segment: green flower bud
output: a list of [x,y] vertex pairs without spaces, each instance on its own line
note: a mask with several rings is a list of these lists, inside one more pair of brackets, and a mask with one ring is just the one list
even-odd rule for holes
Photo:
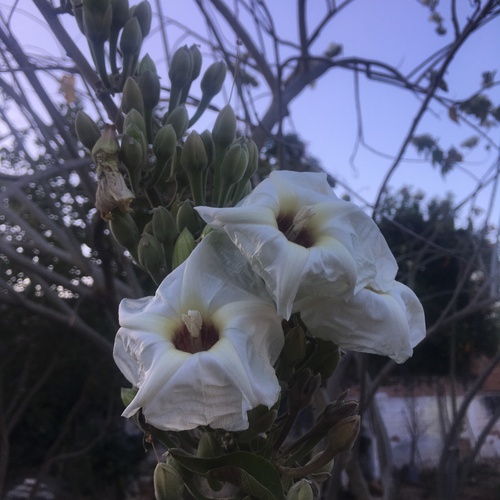
[[100,44],[107,40],[110,35],[110,31],[112,20],[112,8],[110,0],[82,0],[82,21],[85,35],[90,42]]
[[152,12],[150,4],[147,0],[144,0],[132,8],[130,13],[132,17],[136,17],[139,23],[142,35],[142,39],[145,39],[148,34],[149,34],[151,25],[152,17]]
[[201,220],[198,214],[194,208],[192,202],[189,200],[185,200],[180,206],[177,212],[177,216],[176,218],[178,231],[180,233],[186,228],[194,235],[198,233],[201,225]]
[[249,156],[247,167],[243,176],[232,194],[232,204],[235,205],[249,193],[249,188],[251,191],[251,185],[249,182],[252,177],[256,172],[258,168],[259,155],[259,151],[254,141],[245,138],[245,144],[246,144]]
[[212,64],[206,71],[201,81],[200,86],[202,93],[210,99],[219,93],[225,80],[227,70],[224,62],[220,61]]
[[146,108],[152,109],[159,103],[160,97],[160,80],[158,75],[154,72],[147,70],[139,75],[138,79],[138,83],[143,97],[144,103]]
[[152,221],[152,228],[154,236],[163,244],[169,245],[174,243],[179,235],[178,231],[176,221],[171,212],[164,207],[161,206],[154,209]]
[[[335,463],[334,458],[311,474],[311,476],[315,481],[319,482],[323,482],[329,479]],[[310,462],[314,462],[318,459],[322,452],[319,452],[312,458]]]
[[140,88],[138,84],[134,78],[128,77],[123,88],[123,93],[121,105],[121,109],[127,115],[132,109],[136,109],[141,115],[144,115],[144,103],[142,93]]
[[114,210],[112,213],[112,217],[110,221],[110,230],[117,242],[128,250],[134,258],[137,258],[137,247],[140,238],[139,231],[135,222],[131,215],[129,213],[118,210]]
[[112,17],[111,30],[118,31],[124,27],[129,17],[129,4],[128,0],[111,0],[112,10]]
[[246,143],[248,151],[249,156],[247,170],[245,173],[244,178],[248,180],[257,172],[259,163],[259,150],[257,146],[254,141],[250,139]]
[[327,446],[331,451],[334,456],[347,451],[351,448],[358,435],[360,428],[360,415],[354,415],[346,418],[337,423],[328,433],[326,438]]
[[176,268],[184,262],[189,256],[196,246],[195,241],[193,236],[190,232],[186,226],[180,234],[176,241],[174,248],[172,262],[172,269]]
[[144,151],[142,143],[130,135],[124,134],[122,141],[121,156],[122,161],[129,171],[132,170],[140,170],[144,165]]
[[208,167],[212,166],[214,161],[215,155],[215,145],[212,136],[211,132],[209,130],[205,130],[200,136],[204,144],[205,149],[207,156],[208,163]]
[[222,161],[220,172],[221,179],[227,187],[240,181],[245,173],[248,163],[248,151],[246,145],[238,142],[232,145],[227,151]]
[[[116,76],[118,73],[118,69],[116,61],[117,59],[117,46],[119,34],[122,29],[125,25],[129,18],[129,4],[128,0],[111,0],[112,12],[112,20],[110,29],[109,44],[109,60],[111,68],[111,73]],[[122,84],[123,82],[123,76],[122,78]]]
[[143,232],[138,245],[138,254],[139,262],[149,273],[157,285],[159,284],[166,274],[166,268],[165,257],[163,247],[156,237],[146,232]]
[[[144,118],[138,110],[132,108],[127,114],[124,121],[123,127],[125,132],[129,133],[128,130],[138,130],[142,134],[142,138],[136,137],[139,140],[144,140],[147,148],[146,133],[146,126]],[[134,133],[129,134],[133,136],[134,136]]]
[[305,479],[301,479],[301,480],[295,483],[289,490],[286,497],[286,500],[313,500],[314,499],[312,488],[309,482]]
[[181,105],[176,108],[169,114],[165,124],[171,124],[175,130],[176,136],[179,140],[183,137],[188,127],[189,121],[188,113],[185,106]]
[[146,72],[146,71],[150,71],[156,74],[157,74],[157,69],[155,64],[151,57],[150,57],[148,53],[142,58],[142,59],[139,65],[139,67],[138,71],[139,75]]
[[131,17],[126,23],[123,29],[122,34],[120,40],[120,47],[122,51],[124,58],[128,56],[137,56],[140,52],[141,47],[143,39],[141,29],[137,17]]
[[168,124],[163,126],[157,133],[154,140],[153,145],[153,151],[157,159],[160,163],[164,163],[171,159],[174,155],[176,151],[177,141],[177,137],[174,129],[172,125]]
[[[150,177],[147,184],[154,187],[157,183],[165,179],[165,172],[172,164],[177,148],[177,141],[175,132],[171,124],[162,127],[157,133],[153,142],[153,151],[157,160],[151,171]],[[171,176],[169,171],[169,173],[167,177]]]
[[205,170],[208,164],[208,159],[202,138],[196,131],[192,131],[188,136],[183,147],[181,158],[181,165],[188,174],[192,174],[202,172]]
[[121,144],[121,159],[128,171],[133,191],[136,195],[139,191],[139,185],[141,177],[142,169],[144,166],[146,157],[142,142],[131,136],[124,134]]
[[222,451],[214,435],[210,432],[204,432],[202,435],[198,444],[197,453],[197,457],[202,458],[213,458],[221,455]]
[[94,146],[101,136],[101,133],[97,125],[88,114],[81,110],[77,114],[75,118],[75,127],[77,136],[80,141],[88,150],[92,151]]
[[191,77],[191,81],[194,81],[199,75],[201,71],[202,61],[202,55],[200,51],[199,46],[195,44],[194,44],[188,49],[190,50],[193,62],[193,67]]
[[156,466],[154,473],[154,491],[156,500],[178,500],[183,497],[184,486],[184,482],[183,480],[175,468],[169,464],[159,462]]
[[146,233],[154,236],[153,226],[152,224],[152,220],[150,220],[150,221],[146,223],[143,229],[143,234]]
[[173,87],[177,87],[181,89],[191,82],[191,76],[193,69],[193,57],[189,48],[185,45],[176,50],[172,58],[168,73],[172,86]]
[[212,137],[216,147],[225,149],[229,147],[235,138],[236,134],[236,117],[232,107],[228,104],[222,108],[215,122],[212,132]]

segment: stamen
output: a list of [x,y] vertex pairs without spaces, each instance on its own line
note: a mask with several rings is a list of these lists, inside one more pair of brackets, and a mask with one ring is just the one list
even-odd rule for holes
[[213,347],[219,340],[219,333],[216,327],[209,321],[203,321],[202,315],[197,310],[188,310],[188,314],[182,314],[182,320],[184,324],[173,333],[172,341],[176,349],[192,354],[202,351],[207,351]]
[[278,226],[288,240],[298,244],[307,248],[313,245],[312,235],[307,226],[311,219],[316,213],[313,206],[304,206],[296,213],[291,222],[289,217],[285,215],[278,217]]
[[202,316],[198,311],[194,310],[188,310],[188,314],[182,314],[182,319],[188,331],[193,338],[198,338],[200,334],[203,323]]

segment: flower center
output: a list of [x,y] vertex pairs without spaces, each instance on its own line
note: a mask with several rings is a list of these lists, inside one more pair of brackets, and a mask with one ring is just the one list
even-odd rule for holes
[[219,333],[215,327],[209,322],[204,322],[200,313],[195,310],[189,310],[187,314],[182,314],[182,318],[184,325],[174,332],[173,343],[178,350],[193,354],[202,351],[208,351],[219,339]]
[[288,240],[306,248],[311,248],[314,244],[314,239],[312,233],[308,227],[308,223],[315,214],[314,208],[311,206],[304,206],[293,216],[290,214],[280,214],[277,218],[278,229],[283,233]]

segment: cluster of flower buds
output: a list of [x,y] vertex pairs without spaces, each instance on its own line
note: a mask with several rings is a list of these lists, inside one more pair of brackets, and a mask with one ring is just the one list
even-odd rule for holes
[[[149,2],[145,0],[130,8],[128,0],[71,0],[73,14],[81,31],[87,39],[96,68],[103,85],[103,89],[112,92],[121,90],[127,78],[135,74],[143,41],[150,31],[152,16],[152,11]],[[121,52],[121,72],[117,66],[118,44]],[[109,58],[109,72],[106,60],[106,44],[108,44]]]

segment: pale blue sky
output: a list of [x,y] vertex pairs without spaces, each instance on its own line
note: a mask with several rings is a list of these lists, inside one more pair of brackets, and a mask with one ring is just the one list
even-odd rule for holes
[[[356,139],[356,120],[352,73],[342,69],[334,69],[296,99],[290,107],[291,117],[285,123],[286,131],[295,131],[306,141],[310,153],[320,159],[324,167],[371,204],[374,200],[382,179],[391,163],[390,158],[383,158],[361,147],[352,166],[350,159]],[[435,25],[429,21],[429,11],[416,0],[356,0],[328,25],[313,47],[312,52],[320,56],[331,42],[343,44],[343,57],[355,56],[386,61],[405,74],[426,56],[452,40],[452,28],[446,19],[447,36],[438,36],[435,32]],[[360,90],[365,138],[370,145],[390,157],[396,154],[420,103],[418,98],[403,90],[375,82],[370,82],[360,76]],[[473,176],[479,178],[498,160],[495,150],[486,151],[483,140],[476,149],[468,154],[461,168],[450,173],[444,181],[428,161],[403,162],[391,181],[392,186],[410,185],[431,195],[455,192],[457,201],[469,194],[474,185]],[[470,38],[467,46],[453,62],[446,76],[450,86],[449,98],[466,98],[476,89],[482,71],[499,68],[500,20],[495,21]],[[58,56],[63,54],[52,42],[51,35],[32,18],[38,14],[30,0],[21,0],[11,22],[21,42],[36,54]],[[440,138],[444,149],[458,144],[475,133],[464,124],[457,125],[448,118],[446,109],[434,103],[432,115],[428,114],[419,127],[418,133],[428,132]],[[284,38],[297,39],[296,2],[284,0],[267,1],[274,18],[277,31]],[[193,1],[178,2],[168,0],[162,2],[164,14],[186,24],[196,33],[206,33],[204,24]],[[163,61],[159,33],[154,28],[142,51],[151,53],[166,81],[166,66]],[[170,25],[168,32],[170,46],[196,42],[191,36],[180,39],[181,31]],[[313,25],[321,15],[325,2],[318,0],[310,0],[309,25]],[[71,29],[78,44],[84,49],[85,41],[73,20],[66,17],[66,26]],[[469,2],[463,0],[459,3],[459,16],[462,21],[469,8]],[[439,10],[447,20],[450,4],[449,0],[440,2]],[[500,87],[488,92],[494,103],[500,104]],[[500,126],[490,132],[496,144],[500,143]],[[411,146],[406,157],[422,160]],[[0,4],[5,14],[14,2],[4,2]],[[208,117],[199,127],[210,127],[213,117]],[[235,44],[234,35],[227,38],[229,44]],[[265,95],[256,104],[265,106]],[[227,91],[218,100],[222,104],[227,96]],[[488,204],[488,198],[484,195],[480,204]],[[245,22],[246,28],[251,29],[251,23]],[[498,211],[492,222],[497,223]],[[232,103],[238,109],[237,100]],[[203,53],[209,51],[202,46]]]

